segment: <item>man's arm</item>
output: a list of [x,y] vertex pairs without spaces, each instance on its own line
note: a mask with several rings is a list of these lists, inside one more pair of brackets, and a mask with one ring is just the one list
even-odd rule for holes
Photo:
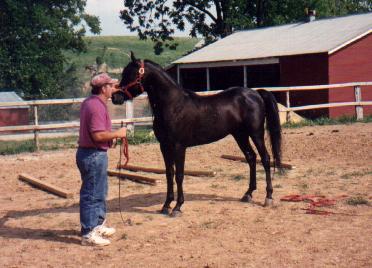
[[114,131],[99,131],[92,133],[92,137],[95,142],[103,142],[110,141],[116,138],[122,138],[126,137],[126,128],[124,127]]

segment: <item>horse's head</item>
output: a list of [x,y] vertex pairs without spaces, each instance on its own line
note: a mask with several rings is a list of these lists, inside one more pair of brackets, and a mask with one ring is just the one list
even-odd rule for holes
[[121,80],[119,85],[120,89],[112,95],[112,101],[114,105],[123,104],[124,101],[132,99],[141,94],[144,90],[142,83],[142,79],[144,75],[145,70],[144,69],[144,62],[135,58],[133,52],[131,52],[131,60],[128,64],[123,70]]

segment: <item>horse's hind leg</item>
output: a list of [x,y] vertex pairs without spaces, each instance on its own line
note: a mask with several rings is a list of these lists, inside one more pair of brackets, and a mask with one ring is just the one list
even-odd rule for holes
[[243,196],[241,199],[242,202],[250,202],[252,199],[252,194],[255,189],[256,191],[256,154],[252,148],[249,142],[249,136],[246,134],[235,134],[234,137],[245,157],[247,162],[248,162],[250,169],[250,176],[249,187],[247,191]]
[[266,188],[266,192],[267,192],[265,201],[264,205],[267,206],[271,206],[273,202],[272,201],[272,196],[273,190],[271,177],[270,168],[270,157],[267,151],[264,140],[264,131],[261,132],[263,133],[256,133],[253,135],[251,137],[254,143],[261,158],[261,162],[264,168],[266,176],[266,184],[267,184]]
[[185,148],[181,146],[176,146],[175,153],[175,160],[176,172],[175,176],[177,185],[177,202],[171,214],[174,217],[180,215],[181,211],[181,206],[183,205],[184,201],[183,189],[184,169],[185,158],[186,148]]
[[161,210],[161,214],[169,215],[171,209],[170,205],[174,198],[173,180],[174,174],[174,152],[170,146],[166,146],[162,144],[160,144],[161,151],[164,159],[166,169],[167,189],[167,194],[165,202]]

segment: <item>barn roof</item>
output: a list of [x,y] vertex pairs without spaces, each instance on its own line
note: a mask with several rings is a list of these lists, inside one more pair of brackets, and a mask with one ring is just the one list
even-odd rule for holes
[[[6,92],[0,92],[0,102],[23,102],[24,100],[13,91],[10,91]],[[0,109],[18,108],[26,108],[30,107],[26,105],[24,106],[14,106],[0,107]]]
[[173,63],[180,64],[224,61],[245,60],[303,54],[320,53],[325,53],[332,54],[348,44],[361,38],[372,32],[372,12],[363,14],[317,20],[310,22],[303,22],[278,26],[248,30],[236,32],[197,51],[175,61]]

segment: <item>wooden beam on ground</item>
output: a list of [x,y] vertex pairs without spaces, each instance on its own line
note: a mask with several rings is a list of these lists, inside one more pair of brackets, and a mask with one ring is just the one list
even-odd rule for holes
[[143,176],[135,175],[128,173],[120,171],[111,170],[107,170],[109,176],[117,176],[131,180],[138,182],[144,183],[146,184],[155,185],[157,181],[156,179],[151,178]]
[[67,191],[63,189],[58,187],[42,181],[24,173],[19,175],[19,180],[21,180],[30,184],[33,186],[45,191],[52,193],[61,197],[68,198],[69,198],[73,197],[73,193]]
[[[246,161],[245,157],[229,155],[222,155],[221,158],[237,161],[246,162]],[[287,169],[293,169],[296,167],[289,164],[283,163],[281,163],[281,167]],[[274,162],[270,162],[270,166],[272,167],[274,166]],[[261,164],[261,160],[257,160],[257,163]]]
[[[145,167],[129,165],[123,166],[125,165],[120,165],[118,168],[137,172],[138,171],[154,173],[159,174],[164,174],[166,173],[165,169],[155,168]],[[214,171],[207,171],[189,170],[185,170],[184,173],[184,175],[196,176],[205,176],[212,177],[216,175],[216,172]]]

